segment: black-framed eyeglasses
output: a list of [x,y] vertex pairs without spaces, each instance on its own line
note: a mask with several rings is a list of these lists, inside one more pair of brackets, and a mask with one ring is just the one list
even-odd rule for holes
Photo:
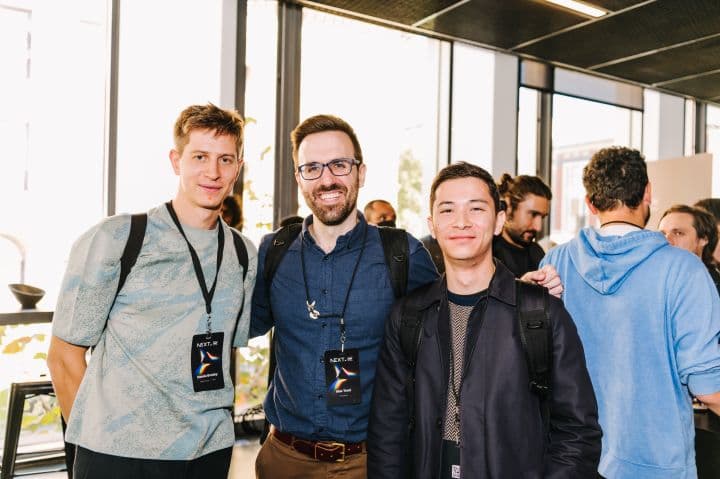
[[361,165],[358,160],[351,158],[338,158],[325,163],[315,162],[311,162],[300,165],[297,170],[304,180],[314,180],[321,177],[325,167],[335,176],[346,176],[351,173],[353,165]]

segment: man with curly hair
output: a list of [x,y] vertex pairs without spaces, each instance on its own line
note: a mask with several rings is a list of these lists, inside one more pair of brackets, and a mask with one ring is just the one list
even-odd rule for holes
[[716,413],[720,413],[720,301],[706,269],[692,253],[670,245],[661,233],[644,229],[650,216],[651,190],[644,159],[639,151],[620,147],[599,150],[583,170],[587,206],[600,220],[602,226],[582,229],[575,239],[550,251],[542,262],[556,267],[565,285],[564,303],[573,318],[584,346],[587,364],[598,402],[599,420],[604,433],[599,471],[602,477],[644,479],[696,478],[692,397],[696,397]]

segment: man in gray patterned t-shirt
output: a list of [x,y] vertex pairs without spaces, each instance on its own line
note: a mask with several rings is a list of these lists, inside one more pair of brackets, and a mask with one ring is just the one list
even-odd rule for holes
[[[552,360],[549,398],[549,427],[545,428],[539,397],[531,391],[529,372],[520,338],[517,316],[518,300],[514,274],[500,262],[493,259],[492,238],[501,232],[505,217],[496,184],[484,169],[467,163],[456,163],[441,170],[433,182],[430,195],[431,214],[427,225],[443,251],[446,277],[410,293],[396,304],[386,325],[385,338],[378,361],[368,433],[368,477],[375,479],[410,477],[415,479],[504,478],[595,478],[601,448],[596,402],[584,360],[583,350],[572,320],[559,299],[550,296],[547,305],[552,337]],[[423,321],[414,365],[401,345],[401,321],[411,322],[415,315]],[[547,281],[551,271],[539,270],[523,277],[545,285],[554,294],[552,282]],[[408,395],[414,398],[414,416],[408,414]]]
[[[234,245],[233,232],[219,217],[224,198],[230,194],[242,166],[243,121],[237,113],[208,104],[188,107],[180,114],[174,129],[175,146],[169,156],[180,186],[174,199],[147,212],[147,224],[138,259],[116,297],[120,274],[120,260],[130,232],[130,215],[119,215],[107,218],[80,237],[73,246],[55,312],[48,364],[64,418],[69,422],[65,440],[78,446],[74,473],[77,478],[227,478],[234,439],[231,411],[234,394],[229,368],[231,348],[246,345],[251,299],[257,265],[256,248],[242,237],[249,256],[245,279]],[[92,359],[86,364],[86,351],[93,347]]]

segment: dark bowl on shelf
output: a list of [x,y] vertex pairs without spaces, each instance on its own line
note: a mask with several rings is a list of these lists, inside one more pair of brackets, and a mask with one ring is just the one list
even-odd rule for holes
[[39,288],[24,284],[9,284],[9,288],[15,297],[20,303],[23,309],[33,309],[44,295],[45,291]]

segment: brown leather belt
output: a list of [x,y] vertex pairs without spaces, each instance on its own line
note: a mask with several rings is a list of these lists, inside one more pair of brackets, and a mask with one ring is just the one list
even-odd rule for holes
[[330,441],[314,441],[298,438],[288,433],[283,432],[273,428],[272,435],[282,442],[290,446],[297,451],[303,454],[323,462],[343,462],[347,456],[360,453],[365,451],[365,442],[355,443],[345,443]]

